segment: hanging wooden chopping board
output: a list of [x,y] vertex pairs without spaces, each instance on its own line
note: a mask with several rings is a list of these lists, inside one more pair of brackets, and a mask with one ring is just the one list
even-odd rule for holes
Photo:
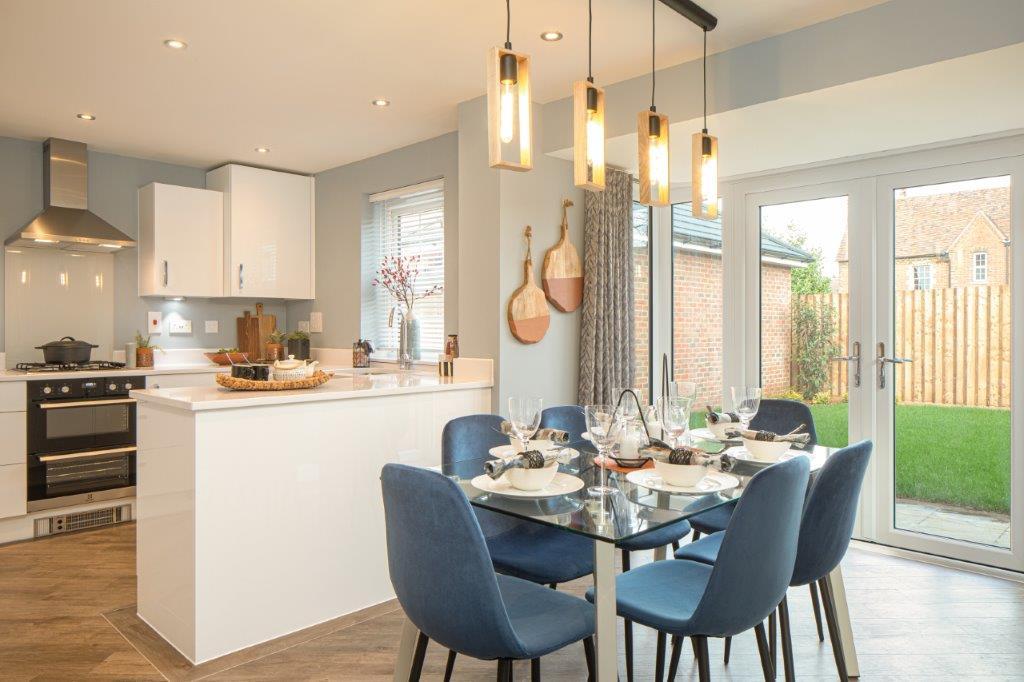
[[516,339],[525,344],[537,343],[543,338],[549,326],[550,317],[544,293],[534,282],[534,276],[532,258],[532,229],[528,225],[525,230],[527,245],[527,254],[524,266],[524,282],[513,294],[508,302],[507,317],[511,333]]
[[256,303],[256,315],[251,315],[248,310],[244,311],[243,317],[237,318],[237,346],[240,352],[245,354],[250,361],[255,361],[264,358],[267,336],[276,329],[276,315],[263,315],[263,303]]
[[542,285],[548,300],[558,310],[564,312],[572,312],[580,306],[583,296],[583,278],[581,262],[578,252],[569,240],[567,209],[574,203],[566,198],[563,202],[563,213],[560,240],[546,252],[542,269]]

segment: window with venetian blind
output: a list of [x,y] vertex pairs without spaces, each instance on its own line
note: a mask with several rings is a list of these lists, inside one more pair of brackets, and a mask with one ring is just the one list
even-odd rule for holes
[[[418,276],[415,287],[416,293],[444,283],[444,190],[443,179],[374,194],[369,197],[369,210],[363,227],[362,250],[362,276],[363,286],[361,324],[361,336],[372,341],[376,355],[395,356],[399,345],[399,313],[392,314],[396,301],[384,288],[371,286],[385,256],[401,257],[418,256]],[[431,359],[442,351],[445,339],[444,320],[444,289],[439,293],[416,301],[413,308],[415,316],[420,322],[420,343],[423,359]]]

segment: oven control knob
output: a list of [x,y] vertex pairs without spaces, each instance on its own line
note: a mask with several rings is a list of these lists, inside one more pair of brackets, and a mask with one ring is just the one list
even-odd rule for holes
[[60,387],[60,389],[61,393],[66,394],[70,392],[70,387],[66,385]]
[[124,387],[126,391],[130,391],[133,387],[133,385],[129,382],[127,383],[126,383]]
[[112,383],[108,385],[108,390],[112,392],[117,390],[117,385],[114,383]]
[[50,386],[47,386],[43,387],[42,392],[44,395],[48,395],[52,393],[52,389]]

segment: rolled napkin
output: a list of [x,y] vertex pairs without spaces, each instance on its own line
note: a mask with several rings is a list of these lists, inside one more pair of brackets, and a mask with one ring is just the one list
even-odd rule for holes
[[706,408],[706,418],[708,422],[712,424],[727,423],[738,423],[741,421],[738,414],[731,412],[716,412],[709,404]]
[[[563,445],[569,442],[569,432],[551,428],[542,428],[535,433],[531,440],[550,440],[556,444]],[[514,431],[510,422],[506,420],[501,423],[500,429],[502,434],[513,437],[515,437]]]
[[498,479],[508,470],[517,468],[528,469],[536,469],[543,468],[552,462],[558,461],[561,452],[551,451],[544,453],[537,451],[527,451],[510,457],[484,462],[484,472],[493,479]]
[[731,437],[736,436],[749,440],[769,442],[786,442],[801,446],[806,445],[810,439],[810,434],[805,432],[806,425],[802,424],[788,434],[779,434],[769,431],[759,430],[737,429],[726,434]]
[[715,455],[711,455],[704,451],[694,447],[684,446],[673,448],[659,440],[653,438],[651,444],[640,449],[640,455],[662,462],[678,465],[696,465],[709,466],[720,458]]

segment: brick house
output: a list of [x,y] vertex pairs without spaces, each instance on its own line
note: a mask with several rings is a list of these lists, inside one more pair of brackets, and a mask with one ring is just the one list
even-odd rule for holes
[[[993,187],[959,192],[919,195],[897,194],[894,208],[897,230],[895,283],[897,290],[931,289],[1006,284],[1010,283],[1010,187]],[[845,235],[837,252],[839,272],[835,290],[844,293],[848,291],[848,262],[847,243]]]
[[[722,301],[722,234],[720,222],[693,218],[689,204],[674,204],[672,208],[673,246],[673,353],[675,379],[696,382],[699,405],[720,403],[722,382],[723,332]],[[789,373],[791,270],[812,261],[812,255],[770,235],[762,235],[762,253],[763,385],[767,392],[779,392],[789,387]],[[634,243],[634,282],[637,379],[641,386],[646,386],[644,367],[648,367],[648,323],[649,259],[646,240],[646,212],[642,207],[634,212],[636,229]],[[660,361],[654,368],[655,386],[660,382]]]

